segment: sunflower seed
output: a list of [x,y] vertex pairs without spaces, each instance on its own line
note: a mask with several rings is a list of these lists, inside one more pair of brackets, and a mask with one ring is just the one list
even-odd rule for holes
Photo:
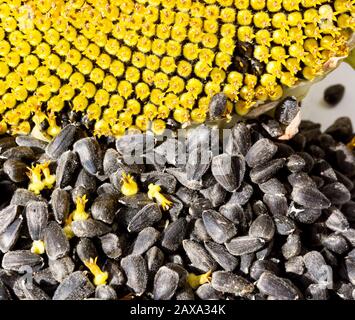
[[14,139],[16,140],[16,144],[19,146],[29,147],[33,149],[40,149],[43,153],[48,143],[45,141],[37,139],[31,136],[18,136]]
[[351,150],[345,145],[341,143],[338,143],[334,148],[336,160],[339,171],[349,176],[353,176],[355,171],[355,158]]
[[148,198],[147,194],[143,193],[137,193],[137,194],[130,196],[125,196],[120,198],[119,201],[122,204],[128,207],[134,208],[138,208],[140,209],[149,204],[151,204],[151,200]]
[[107,285],[101,285],[95,288],[95,298],[97,298],[101,300],[117,300],[117,294],[116,292],[111,286]]
[[227,98],[225,94],[223,93],[218,93],[213,96],[209,104],[209,115],[211,119],[217,119],[222,118],[222,117],[226,110],[227,100]]
[[323,286],[324,285],[314,284],[310,284],[306,290],[306,299],[309,300],[328,300],[328,289]]
[[77,152],[80,160],[80,162],[84,169],[90,174],[95,175],[99,175],[103,173],[103,157],[101,149],[99,144],[95,138],[85,138],[80,140],[79,140],[74,144],[73,148],[74,152]]
[[139,255],[130,255],[121,259],[121,266],[125,273],[127,278],[127,284],[138,296],[142,295],[145,291],[147,286],[148,277],[147,266],[145,261],[143,257]]
[[[320,160],[319,160],[315,163],[313,168],[312,171],[313,172],[317,175],[323,178],[325,181],[330,183],[338,181],[334,170],[329,163],[322,159]],[[323,158],[324,158],[324,156],[320,157]]]
[[27,284],[27,280],[23,278],[19,278],[21,279],[17,280],[15,286],[18,288],[14,289],[14,293],[15,291],[18,296],[18,292],[21,291],[24,300],[50,300],[50,298],[43,290],[33,283],[30,285]]
[[265,214],[261,215],[260,215],[254,220],[249,229],[249,236],[259,238],[266,239],[264,240],[269,241],[273,238],[275,231],[275,226],[273,221],[271,217]]
[[273,142],[266,138],[265,138],[258,140],[249,150],[245,157],[245,159],[249,167],[255,167],[259,165],[263,164],[267,162],[273,158],[277,151],[277,147]]
[[150,275],[151,274],[155,274],[159,268],[163,265],[165,257],[164,258],[164,254],[157,246],[153,246],[145,254],[147,262],[147,267]]
[[154,136],[149,133],[145,134],[135,134],[125,135],[116,140],[116,148],[119,153],[124,156],[129,156],[133,153],[138,156],[149,150],[151,150],[154,146]]
[[344,237],[338,234],[333,233],[326,237],[322,239],[322,243],[324,247],[335,253],[340,255],[345,253],[348,251],[349,247]]
[[168,225],[166,229],[164,231],[161,242],[161,246],[165,249],[169,251],[174,252],[179,248],[185,236],[187,229],[187,223],[185,219],[184,218],[180,218]]
[[158,205],[154,203],[150,203],[145,206],[140,210],[135,215],[130,222],[127,228],[129,232],[139,232],[143,230],[145,228],[151,226],[162,218],[162,214]]
[[207,199],[211,202],[213,208],[214,208],[223,204],[225,200],[227,193],[227,191],[215,180],[213,176],[212,177],[215,182],[213,185],[205,189],[200,190],[200,193]]
[[140,179],[141,181],[144,185],[146,188],[151,183],[157,184],[161,186],[163,191],[170,194],[175,192],[177,182],[176,181],[175,177],[167,173],[163,172],[155,171],[151,171],[153,172],[143,173],[141,174]]
[[223,215],[216,211],[212,210],[207,210],[203,212],[202,217],[205,227],[208,233],[215,242],[219,243],[223,243],[227,241],[236,235],[237,231],[234,225],[227,219]]
[[330,207],[331,203],[327,197],[317,189],[313,187],[307,186],[299,187],[301,186],[296,186],[293,190],[291,196],[294,201],[299,204],[307,208],[318,209],[325,209]]
[[214,242],[205,242],[205,247],[208,252],[212,257],[224,270],[228,271],[232,271],[237,267],[238,263],[238,258],[230,254],[223,245],[218,244]]
[[333,231],[338,232],[343,232],[347,230],[350,226],[348,221],[344,214],[338,209],[334,207],[332,207],[327,210],[330,214],[326,221],[325,222],[326,226]]
[[292,219],[289,218],[283,215],[276,215],[278,216],[274,216],[274,221],[276,228],[276,232],[280,235],[288,235],[292,233],[296,230],[296,226]]
[[15,219],[21,212],[22,211],[20,207],[17,205],[10,205],[0,211],[0,234],[4,232],[6,229]]
[[343,184],[339,182],[335,182],[327,185],[321,189],[322,193],[330,200],[332,204],[336,205],[341,204],[343,204],[347,202],[351,199],[351,195],[348,189]]
[[83,186],[89,193],[94,193],[97,189],[97,181],[96,177],[93,176],[88,173],[87,172],[85,169],[81,169],[79,173],[76,180],[75,185],[75,187],[79,186]]
[[271,179],[259,185],[259,187],[262,191],[263,192],[269,194],[281,195],[285,195],[287,191],[283,184],[277,179],[275,178],[271,178]]
[[109,275],[108,280],[108,284],[114,288],[118,288],[125,284],[126,280],[124,273],[118,263],[118,262],[108,259],[104,265],[102,270],[108,272]]
[[250,171],[250,175],[251,181],[257,184],[259,184],[265,182],[271,178],[283,167],[285,163],[285,159],[281,158],[282,159],[275,159],[268,162],[255,167]]
[[328,283],[332,281],[332,277],[331,268],[327,266],[325,261],[323,257],[320,252],[314,251],[310,251],[303,256],[304,263],[306,268],[312,279],[318,283]]
[[178,300],[195,300],[195,298],[194,293],[192,289],[188,287],[185,287],[178,291],[177,291],[175,295],[177,301]]
[[282,247],[281,249],[282,253],[286,260],[288,260],[291,258],[296,256],[301,253],[301,240],[299,235],[297,234],[290,234],[287,238],[287,239],[285,243]]
[[227,191],[232,192],[238,189],[241,184],[243,180],[246,168],[245,167],[245,162],[244,158],[240,155],[231,156],[227,154],[220,154],[222,155],[215,156],[212,160],[211,170],[213,175],[219,184]]
[[102,236],[103,235],[109,233],[111,229],[108,225],[104,224],[103,222],[92,219],[87,219],[89,220],[77,221],[73,221],[72,224],[72,230],[74,234],[78,237],[89,237],[89,238]]
[[182,202],[185,206],[190,206],[191,203],[195,203],[200,197],[198,192],[194,190],[189,189],[186,187],[182,186],[177,190],[176,195]]
[[112,224],[118,209],[118,202],[116,196],[112,194],[102,194],[97,197],[94,201],[91,207],[91,212],[94,219],[99,220],[103,222],[108,224]]
[[0,282],[0,301],[2,301],[11,300],[11,296],[8,290],[5,285],[2,281],[1,279]]
[[95,288],[83,272],[77,271],[71,274],[67,277],[64,280],[58,287],[54,293],[53,300],[82,300],[91,296],[95,292]]
[[20,216],[16,219],[9,225],[7,227],[1,234],[0,232],[0,251],[4,252],[5,253],[12,249],[15,245],[20,235],[20,233],[23,221],[23,218],[24,217]]
[[212,152],[199,146],[198,146],[189,153],[185,169],[187,177],[188,180],[192,180],[197,181],[201,179],[206,172],[210,166],[211,159],[212,157]]
[[288,273],[293,273],[298,275],[302,275],[304,272],[304,265],[303,258],[300,256],[296,256],[291,258],[285,262],[285,271]]
[[53,260],[49,259],[48,263],[49,267],[54,279],[60,283],[64,281],[70,274],[74,272],[75,266],[74,262],[73,261],[70,257],[65,257],[55,260]]
[[263,201],[267,206],[271,214],[275,216],[280,215],[286,215],[288,210],[288,206],[287,199],[284,195],[280,194],[264,194],[263,199]]
[[252,264],[256,257],[254,253],[247,253],[249,254],[245,254],[240,257],[240,268],[239,266],[240,271],[244,273],[245,275],[249,274],[249,270]]
[[241,224],[243,219],[244,219],[244,211],[242,207],[240,205],[236,204],[229,204],[227,203],[219,208],[219,212],[226,218],[232,222],[237,225]]
[[79,160],[77,154],[71,151],[65,151],[59,158],[57,162],[56,177],[56,187],[60,188],[64,188],[70,185],[73,180],[75,177],[80,165]]
[[219,300],[223,298],[223,295],[218,291],[214,289],[210,283],[207,283],[200,286],[199,286],[195,293],[196,293],[197,297],[202,300]]
[[250,275],[252,279],[257,280],[258,280],[263,273],[267,271],[269,271],[275,274],[278,274],[279,270],[279,269],[276,263],[270,260],[256,260],[252,265],[250,268]]
[[198,269],[202,272],[207,272],[211,270],[215,270],[217,266],[216,267],[216,263],[213,259],[207,252],[198,242],[190,240],[185,240],[181,243],[183,243],[183,247],[186,253],[192,264],[192,266]]
[[355,285],[355,259],[353,258],[346,257],[345,260],[345,265],[347,273],[347,276],[350,282],[354,285]]
[[26,209],[26,217],[28,229],[30,235],[33,240],[41,240],[43,237],[43,232],[48,222],[49,215],[48,214],[48,208],[46,203],[39,201],[32,201],[27,204]]
[[233,294],[237,296],[244,296],[254,291],[254,285],[244,278],[230,272],[224,271],[217,271],[212,274],[212,279],[211,284],[214,289],[221,292]]
[[226,243],[225,244],[225,245],[227,249],[231,254],[235,256],[239,256],[257,251],[263,247],[265,243],[265,241],[259,238],[252,237],[248,236],[241,236],[239,237],[233,238],[233,239]]
[[304,158],[298,154],[294,154],[289,157],[288,157],[286,165],[290,172],[293,172],[291,173],[302,171],[306,165],[306,162]]
[[307,224],[311,224],[318,220],[318,218],[322,215],[322,211],[321,209],[317,209],[305,208],[293,202],[292,201],[288,209],[287,215],[291,217],[294,220],[301,223]]
[[324,132],[330,135],[335,139],[345,142],[346,142],[350,140],[353,134],[353,129],[351,121],[352,120],[348,117],[341,117],[337,119],[336,119],[334,123],[329,127]]
[[227,143],[225,149],[227,153],[233,156],[239,153],[245,156],[250,148],[251,146],[251,137],[250,132],[245,123],[241,122],[239,123],[238,123],[232,128],[231,133],[227,141]]
[[48,224],[43,233],[46,252],[49,258],[53,260],[61,258],[68,254],[70,250],[70,246],[68,241],[63,231],[57,222],[52,221]]
[[196,220],[195,221],[193,231],[190,237],[190,239],[200,241],[210,241],[211,239],[211,238],[208,233],[202,219],[200,218]]
[[27,165],[23,162],[19,160],[13,159],[7,159],[3,165],[3,169],[5,174],[10,178],[10,180],[16,183],[24,182],[24,181],[28,180],[27,174],[28,170]]
[[153,291],[154,300],[170,300],[175,293],[176,290],[178,285],[179,280],[179,276],[178,273],[167,267],[163,266],[158,271],[155,276],[154,280],[154,284]]
[[109,176],[110,175],[115,172],[120,168],[119,164],[118,159],[120,156],[118,152],[114,149],[110,148],[106,150],[103,161],[103,167],[105,175]]
[[232,193],[232,195],[228,202],[228,204],[237,204],[241,206],[242,206],[248,203],[249,200],[253,194],[253,188],[250,184],[243,182],[242,183],[238,189]]
[[64,152],[70,149],[78,135],[78,128],[74,125],[70,124],[63,128],[57,136],[48,144],[46,148],[46,152],[52,159],[56,159],[60,157]]
[[43,265],[43,259],[38,255],[34,254],[29,251],[25,250],[19,250],[15,251],[10,251],[4,254],[2,260],[2,268],[13,271],[20,272],[23,267],[28,266],[34,269],[35,270],[39,270]]
[[202,181],[200,180],[189,180],[189,179],[186,172],[181,168],[168,168],[167,167],[166,172],[172,175],[177,179],[179,183],[188,188],[192,190],[201,190],[203,187]]
[[266,271],[259,278],[257,282],[257,288],[263,293],[274,297],[278,299],[289,300],[296,300],[300,298],[299,290],[289,281],[287,281],[283,278],[278,277],[274,274],[272,272]]
[[70,209],[70,195],[68,191],[60,189],[55,189],[52,193],[50,202],[55,220],[60,224],[61,224],[68,218]]
[[11,205],[26,206],[29,201],[34,200],[38,200],[38,198],[35,194],[30,191],[26,189],[25,189],[20,188],[16,189],[10,203]]
[[106,256],[110,258],[115,259],[119,258],[122,254],[122,249],[121,242],[119,238],[116,234],[110,233],[100,237],[101,246],[103,251],[106,255]]
[[346,176],[340,172],[336,170],[334,170],[334,171],[339,182],[345,185],[345,186],[349,191],[353,190],[354,186],[353,182]]
[[155,244],[158,240],[160,236],[160,232],[155,229],[155,228],[151,227],[147,227],[138,233],[137,237],[133,245],[132,254],[135,255],[140,255],[144,253]]
[[297,99],[294,97],[287,97],[278,104],[275,109],[275,119],[281,123],[285,125],[289,125],[296,116],[300,110]]

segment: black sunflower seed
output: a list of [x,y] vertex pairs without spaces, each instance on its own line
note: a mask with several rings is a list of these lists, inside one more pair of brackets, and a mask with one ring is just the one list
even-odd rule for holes
[[265,241],[259,238],[248,236],[240,236],[242,237],[238,237],[234,238],[225,244],[225,245],[227,249],[232,255],[239,256],[257,251],[263,247],[265,243]]
[[140,296],[145,292],[147,285],[148,278],[147,265],[145,259],[140,255],[130,255],[121,259],[121,266],[125,273],[127,278],[127,285],[134,291],[136,295]]
[[179,274],[173,270],[164,266],[158,270],[158,271],[155,276],[154,280],[153,295],[155,300],[170,300],[175,293],[176,290],[178,286],[179,280]]
[[270,140],[266,138],[264,138],[259,140],[253,145],[251,147],[247,153],[245,157],[245,159],[249,167],[255,167],[259,165],[263,164],[267,162],[273,158],[277,151],[277,146]]
[[221,292],[233,294],[237,296],[244,296],[254,291],[254,285],[244,278],[230,272],[224,271],[217,271],[212,274],[212,280],[211,284],[214,289]]

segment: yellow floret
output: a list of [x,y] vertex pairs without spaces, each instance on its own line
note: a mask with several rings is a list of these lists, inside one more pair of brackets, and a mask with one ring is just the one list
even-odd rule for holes
[[76,202],[76,208],[72,213],[72,220],[75,221],[80,221],[87,220],[90,216],[90,214],[85,211],[85,207],[87,202],[88,202],[86,195],[81,196],[83,197],[77,197]]
[[187,282],[192,289],[196,289],[201,285],[206,283],[210,283],[212,278],[211,277],[212,272],[210,271],[200,275],[197,275],[193,273],[189,273],[187,277]]
[[106,284],[109,275],[108,272],[103,272],[97,264],[97,256],[95,259],[91,258],[87,261],[84,262],[85,265],[90,271],[94,277],[93,283],[97,286]]
[[160,206],[161,206],[163,210],[169,210],[169,208],[174,204],[164,196],[161,192],[161,187],[152,183],[148,185],[148,196],[151,200],[155,199]]
[[138,186],[133,177],[130,175],[123,172],[122,175],[122,183],[121,190],[122,194],[126,195],[127,196],[131,196],[137,194],[138,190]]

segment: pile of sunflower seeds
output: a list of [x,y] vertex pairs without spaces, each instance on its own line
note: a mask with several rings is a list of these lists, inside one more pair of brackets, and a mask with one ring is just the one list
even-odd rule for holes
[[[203,125],[188,133],[185,142],[171,138],[160,141],[148,134],[128,135],[116,141],[101,141],[89,136],[77,125],[69,123],[50,144],[28,136],[0,137],[0,252],[0,299],[198,299],[203,300],[226,299],[355,299],[355,205],[354,196],[355,158],[349,142],[354,137],[350,118],[340,118],[322,134],[319,124],[308,121],[301,121],[298,134],[288,141],[277,140],[283,127],[291,123],[297,113],[291,115],[285,103],[277,111],[274,118],[264,116],[259,119],[237,123],[215,155],[216,145],[211,140],[213,130]],[[37,195],[28,190],[29,179],[26,173],[31,164],[51,161],[50,170],[56,174],[56,186]],[[68,216],[75,208],[75,199],[84,195],[88,198],[87,209],[90,219],[72,222],[73,239],[68,240],[62,229]],[[160,185],[163,193],[173,204],[166,212],[146,195],[150,183]],[[107,283],[96,286],[84,262],[97,257],[97,263],[108,275]],[[123,172],[131,174],[139,185],[139,192],[131,197],[120,193]],[[190,154],[185,164],[178,162],[177,153],[167,152],[186,142]],[[191,274],[200,275],[211,271],[210,280],[194,287],[188,280]],[[32,241],[44,239],[45,253],[41,255],[30,252]],[[131,161],[125,156],[133,150],[142,150],[135,157],[151,161]],[[201,157],[207,146],[207,157]]]

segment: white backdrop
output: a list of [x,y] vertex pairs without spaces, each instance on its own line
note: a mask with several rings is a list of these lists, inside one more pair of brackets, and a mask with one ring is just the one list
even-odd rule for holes
[[[303,119],[308,119],[322,124],[322,129],[326,129],[329,125],[333,123],[335,119],[341,116],[348,116],[352,121],[355,128],[355,70],[351,68],[348,64],[342,63],[339,67],[320,82],[313,85],[311,90],[303,101],[302,108],[302,113]],[[340,83],[346,87],[343,99],[336,107],[329,107],[323,100],[323,94],[325,89],[330,85]]]

